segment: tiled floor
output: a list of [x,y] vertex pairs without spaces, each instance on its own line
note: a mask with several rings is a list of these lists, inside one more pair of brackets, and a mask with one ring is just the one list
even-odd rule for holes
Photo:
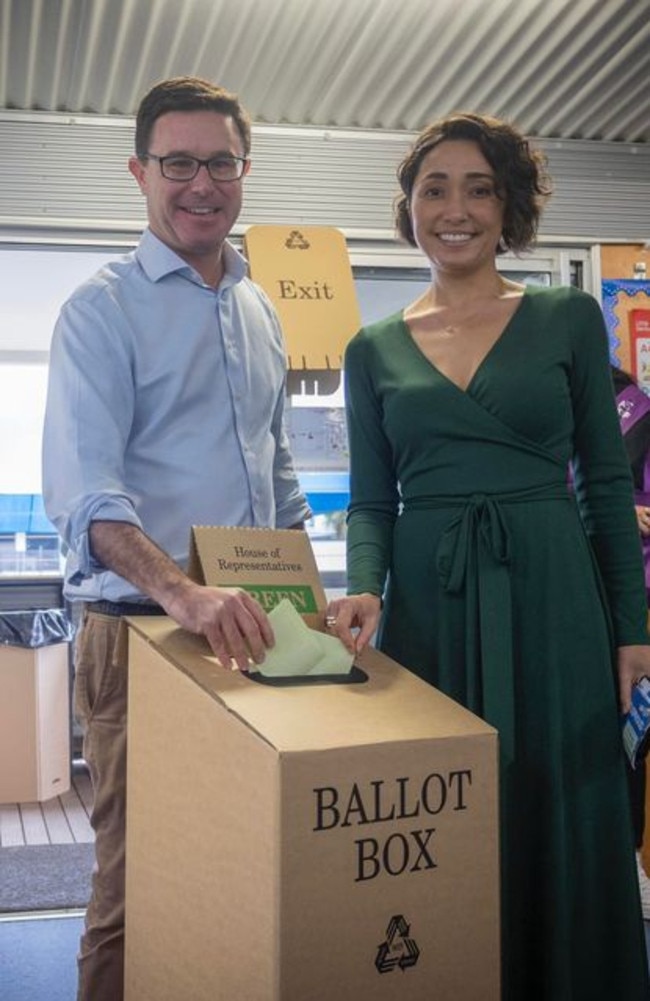
[[91,789],[90,780],[84,767],[74,767],[70,791],[60,796],[41,803],[10,804],[0,805],[0,848],[31,845],[90,843],[94,841],[94,834],[88,820],[91,800]]

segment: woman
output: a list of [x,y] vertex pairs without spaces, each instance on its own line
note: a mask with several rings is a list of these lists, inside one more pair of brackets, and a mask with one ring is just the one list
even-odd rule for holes
[[[330,602],[327,623],[351,650],[363,648],[377,628],[379,648],[496,726],[501,736],[503,997],[509,1001],[648,1001],[647,971],[621,742],[619,710],[628,708],[632,682],[650,671],[644,590],[629,471],[614,407],[606,334],[599,306],[578,289],[522,287],[498,274],[495,255],[507,249],[522,251],[532,243],[547,186],[542,159],[508,123],[461,113],[426,128],[399,168],[398,230],[431,262],[431,286],[401,313],[361,330],[347,347],[345,366],[351,461],[351,500],[348,519],[348,597]],[[574,466],[575,499],[566,486],[569,460]]]

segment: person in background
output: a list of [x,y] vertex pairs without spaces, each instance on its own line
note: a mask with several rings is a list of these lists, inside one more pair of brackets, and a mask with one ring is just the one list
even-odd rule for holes
[[[643,392],[630,375],[615,366],[611,367],[620,425],[633,477],[635,509],[643,552],[647,603],[650,604],[650,398]],[[627,762],[628,783],[630,791],[638,877],[643,915],[645,920],[650,920],[650,880],[645,872],[641,855],[645,832],[646,761],[643,757],[634,770]]]
[[206,638],[220,662],[244,668],[273,644],[272,628],[262,608],[245,592],[200,586],[186,576],[191,525],[203,524],[297,528],[311,515],[295,475],[283,425],[285,393],[285,353],[279,322],[268,299],[248,278],[245,261],[227,239],[241,209],[243,183],[250,166],[250,122],[237,97],[205,80],[182,77],[160,82],[145,95],[137,112],[134,155],[128,165],[147,202],[148,226],[134,252],[105,267],[72,295],[61,310],[53,338],[43,442],[44,505],[66,548],[65,596],[85,608],[76,650],[76,711],[84,726],[84,754],[95,790],[91,821],[96,833],[96,867],[79,958],[79,1001],[122,1001],[123,985],[127,666],[120,636],[121,617],[130,614],[167,614],[183,627]]
[[[543,158],[512,125],[486,116],[458,113],[423,130],[398,170],[401,193],[396,207],[398,232],[428,257],[432,279],[426,292],[402,311],[361,330],[348,345],[344,362],[351,465],[347,544],[348,595],[328,603],[328,623],[350,650],[360,651],[377,630],[378,648],[498,728],[500,755],[503,998],[507,1001],[647,1001],[649,986],[619,715],[629,707],[632,684],[650,671],[645,595],[629,468],[618,425],[602,314],[594,298],[574,288],[524,287],[499,274],[495,257],[504,250],[523,251],[532,244],[549,185]],[[575,496],[567,488],[568,461],[573,460]]]

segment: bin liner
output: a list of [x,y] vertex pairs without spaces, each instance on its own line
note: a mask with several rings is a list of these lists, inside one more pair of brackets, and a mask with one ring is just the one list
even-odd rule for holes
[[29,648],[42,647],[72,640],[74,633],[74,627],[66,611],[60,608],[0,612],[0,644]]

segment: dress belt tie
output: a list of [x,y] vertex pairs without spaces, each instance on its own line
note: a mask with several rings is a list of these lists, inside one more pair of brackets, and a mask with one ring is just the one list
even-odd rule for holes
[[499,731],[501,762],[506,766],[513,761],[515,750],[515,719],[514,663],[512,639],[512,604],[510,575],[511,553],[511,538],[503,509],[503,505],[535,501],[570,500],[566,484],[553,484],[548,486],[510,493],[489,495],[478,493],[467,496],[425,497],[405,502],[405,510],[429,508],[454,507],[458,509],[443,532],[437,551],[437,572],[443,587],[449,593],[460,593],[465,586],[471,562],[475,562],[478,587],[479,609],[479,633],[481,657],[482,716]]

